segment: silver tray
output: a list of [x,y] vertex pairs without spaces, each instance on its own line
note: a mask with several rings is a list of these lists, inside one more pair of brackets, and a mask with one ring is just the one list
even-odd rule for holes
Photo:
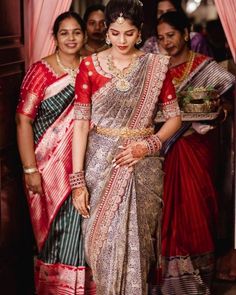
[[[182,121],[209,121],[213,120],[217,118],[220,112],[220,110],[216,111],[218,112],[204,113],[199,113],[201,112],[196,113],[190,112],[188,113],[181,111],[181,115]],[[161,122],[165,122],[166,121],[162,113],[158,113],[155,119],[156,124],[157,123]]]

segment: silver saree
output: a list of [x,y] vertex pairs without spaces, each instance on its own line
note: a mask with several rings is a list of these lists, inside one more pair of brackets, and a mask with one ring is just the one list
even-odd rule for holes
[[[124,146],[133,141],[143,140],[142,130],[153,127],[153,122],[158,106],[158,99],[168,67],[168,57],[147,54],[139,58],[138,65],[127,79],[132,85],[131,89],[125,92],[117,90],[115,86],[116,78],[114,77],[95,93],[92,97],[92,112],[91,119],[94,127],[89,134],[85,165],[86,181],[90,196],[90,218],[83,221],[83,231],[85,239],[85,250],[86,260],[92,269],[97,288],[97,295],[143,295],[148,293],[148,277],[152,267],[156,268],[159,259],[158,240],[162,207],[162,181],[163,176],[161,159],[157,155],[143,158],[130,173],[126,167],[113,168],[112,161],[120,151],[119,146]],[[97,133],[97,127],[112,130],[118,130],[117,136],[111,136]],[[136,130],[136,137],[128,134],[134,134]]]

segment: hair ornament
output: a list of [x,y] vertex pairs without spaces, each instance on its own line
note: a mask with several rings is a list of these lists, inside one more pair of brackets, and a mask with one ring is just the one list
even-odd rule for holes
[[137,4],[142,7],[143,5],[143,4],[140,0],[136,0]]
[[125,17],[124,19],[123,14],[122,11],[119,15],[119,16],[116,20],[117,23],[121,25],[122,24],[125,22]]

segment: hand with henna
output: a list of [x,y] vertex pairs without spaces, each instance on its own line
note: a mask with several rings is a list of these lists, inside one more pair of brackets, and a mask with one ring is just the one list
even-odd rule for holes
[[114,164],[112,165],[116,168],[117,168],[121,166],[126,166],[132,170],[132,166],[134,166],[134,165],[148,154],[148,149],[146,144],[145,141],[141,141],[139,142],[135,142],[131,143],[126,146],[121,146],[118,148],[122,149],[122,152],[121,152],[117,155],[113,161]]
[[81,215],[85,218],[89,218],[89,208],[90,210],[89,203],[89,195],[88,191],[86,187],[80,187],[72,190],[72,198],[73,204],[74,206]]

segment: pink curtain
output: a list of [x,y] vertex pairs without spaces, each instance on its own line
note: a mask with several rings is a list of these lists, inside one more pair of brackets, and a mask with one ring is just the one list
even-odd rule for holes
[[221,21],[228,41],[233,57],[235,63],[236,61],[236,32],[235,34],[236,26],[236,1],[234,0],[215,0],[215,4]]
[[24,0],[25,24],[25,53],[26,67],[30,66],[34,62],[50,54],[54,51],[54,44],[52,34],[52,30],[53,24],[57,16],[61,13],[66,11],[70,8],[72,0]]

